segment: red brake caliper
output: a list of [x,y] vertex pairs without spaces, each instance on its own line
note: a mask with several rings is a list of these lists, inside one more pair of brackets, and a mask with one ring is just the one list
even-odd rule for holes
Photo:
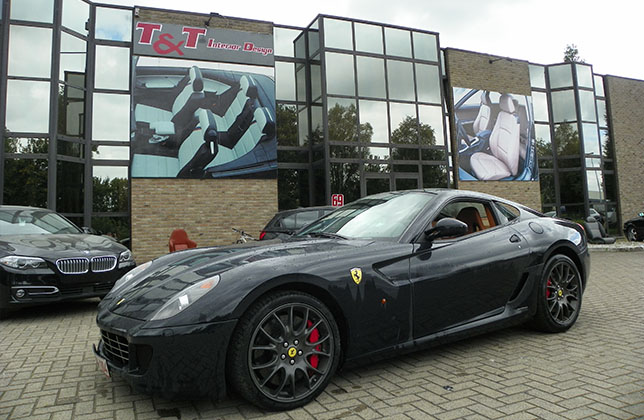
[[[309,342],[314,343],[318,341],[319,339],[319,332],[317,328],[314,328],[309,337]],[[317,368],[319,364],[319,356],[317,355],[311,355],[309,359],[310,364],[313,368],[317,369]],[[307,322],[307,327],[311,327],[313,324],[309,319]],[[319,345],[315,347],[315,350],[319,351],[320,349],[320,345]]]
[[547,299],[549,299],[551,294],[551,292],[549,288],[551,285],[552,284],[550,279],[548,279],[547,284],[546,295]]

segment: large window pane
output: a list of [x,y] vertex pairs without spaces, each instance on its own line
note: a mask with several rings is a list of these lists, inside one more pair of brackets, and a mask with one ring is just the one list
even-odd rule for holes
[[321,66],[318,64],[310,64],[311,84],[311,97],[313,102],[321,102],[322,89],[321,72]]
[[559,177],[561,200],[562,203],[578,203],[584,201],[583,186],[582,174],[581,171],[573,171],[569,172],[560,172]]
[[57,194],[56,207],[57,211],[64,213],[82,213],[84,208],[83,196],[84,194],[84,164],[80,163],[63,161],[57,161],[57,172],[56,187]]
[[613,159],[613,150],[611,138],[609,132],[609,130],[605,129],[600,129],[600,136],[602,156],[606,159]]
[[447,187],[447,167],[444,165],[422,165],[423,177],[423,188],[436,188]]
[[331,194],[335,194],[339,193],[344,194],[346,204],[360,198],[360,164],[332,163],[330,165],[330,174]]
[[[361,100],[359,103],[360,115],[360,125],[361,131],[360,138],[364,140],[379,143],[388,143],[387,105],[385,102]],[[370,131],[371,135],[369,140],[363,131]],[[388,155],[388,150],[386,154]]]
[[326,70],[327,92],[329,94],[334,94],[355,95],[354,73],[353,64],[353,55],[334,53],[326,53]]
[[84,156],[84,151],[85,147],[83,143],[71,142],[60,139],[58,139],[57,144],[57,154],[59,155],[73,157],[82,159]]
[[535,134],[537,153],[539,157],[552,157],[552,150],[550,129],[549,125],[543,124],[535,124]]
[[416,82],[418,98],[419,102],[441,103],[440,94],[440,80],[438,66],[434,65],[415,64],[416,70]]
[[[11,7],[10,18],[13,19],[37,22],[52,23],[53,19],[54,1],[50,0],[11,0]],[[1,7],[2,2],[0,2]]]
[[85,81],[86,57],[86,41],[61,31],[61,46],[59,78],[61,80],[79,87],[84,87]]
[[588,196],[589,200],[604,200],[603,181],[602,172],[598,170],[591,170],[586,172],[587,183],[588,189]]
[[[418,143],[417,136],[417,129],[415,128],[417,124],[415,104],[395,103],[389,103],[390,109],[390,121],[392,134],[391,139],[392,142],[402,143],[407,142]],[[414,136],[415,140],[410,141],[408,134]],[[412,131],[409,133],[405,132],[411,127]]]
[[92,155],[92,159],[97,160],[129,160],[130,156],[130,148],[127,146],[114,146],[100,145],[93,147]]
[[365,97],[386,98],[385,75],[384,63],[383,59],[358,56],[357,59],[358,89],[358,95]]
[[110,40],[115,41],[123,41],[127,42],[131,41],[132,23],[132,11],[120,9],[103,7],[96,7],[96,22],[95,35],[96,39]]
[[79,33],[87,36],[86,22],[89,20],[89,4],[81,0],[63,0],[62,25]]
[[585,154],[600,155],[600,147],[598,129],[596,124],[583,123],[582,126],[583,140],[584,144]]
[[108,89],[129,90],[130,70],[130,48],[96,45],[96,53],[95,88],[102,89]]
[[8,137],[4,139],[5,145],[4,149],[6,154],[41,154],[46,155],[48,152],[48,146],[49,140],[46,138],[30,138]]
[[51,62],[52,30],[47,28],[39,28],[15,25],[11,25],[9,37],[9,50],[8,75],[13,76],[38,77],[49,78],[51,75]]
[[353,49],[353,40],[351,22],[342,20],[324,18],[324,31],[325,47],[351,50]]
[[603,77],[598,75],[594,75],[595,92],[597,96],[602,96],[602,98],[605,94],[604,92],[604,88]]
[[542,66],[534,65],[530,64],[529,66],[530,80],[532,88],[541,88],[546,89],[545,76],[545,68]]
[[[304,109],[298,112],[298,118],[297,122],[298,130],[298,143],[300,146],[309,145],[309,135],[308,113],[306,107]],[[278,132],[278,143],[279,141],[279,130]],[[279,129],[279,122],[278,124],[278,131]]]
[[545,92],[537,92],[533,91],[532,93],[534,114],[535,121],[543,121],[545,122],[549,121],[547,100],[547,96]]
[[275,79],[276,99],[281,100],[296,100],[295,77],[295,65],[296,64],[276,61],[275,64]]
[[95,93],[93,103],[93,125],[92,140],[116,140],[129,141],[130,104],[130,95],[115,94]]
[[410,58],[412,57],[411,52],[411,42],[410,31],[386,27],[385,30],[385,40],[386,54],[392,56],[398,56]]
[[279,210],[286,210],[301,207],[305,207],[310,205],[309,194],[309,171],[306,169],[280,169],[278,171],[278,202]]
[[565,65],[551,66],[548,70],[549,74],[550,86],[551,89],[566,87],[572,87],[573,85],[571,68],[571,64],[563,64]]
[[541,195],[541,203],[556,203],[555,188],[554,175],[551,173],[540,173],[539,176]]
[[556,151],[558,156],[572,155],[576,155],[580,154],[579,136],[576,124],[563,123],[555,126],[554,135]]
[[356,46],[356,50],[359,51],[381,54],[383,53],[382,28],[378,26],[368,24],[356,23],[354,25],[356,41],[355,39]]
[[59,106],[58,113],[58,134],[74,137],[84,137],[85,111],[85,92],[86,91],[61,84],[59,86],[59,95],[58,102]]
[[590,66],[579,64],[575,64],[576,71],[577,75],[577,87],[593,88],[593,78],[591,68]]
[[276,56],[282,56],[293,57],[295,56],[294,49],[294,45],[295,39],[303,32],[299,30],[275,27],[274,30],[274,51]]
[[608,119],[605,100],[597,100],[596,103],[597,106],[598,120],[600,127],[607,127],[608,125]]
[[444,145],[443,126],[442,127],[443,117],[442,107],[438,106],[431,106],[419,105],[418,109],[420,125],[419,128],[419,135],[420,143],[430,145]]
[[581,117],[583,121],[589,121],[596,122],[595,99],[593,91],[579,90],[579,98],[580,104]]
[[7,205],[24,205],[38,207],[47,207],[48,160],[44,159],[6,159],[4,173],[4,192],[3,203]]
[[433,61],[438,61],[437,46],[437,41],[436,36],[432,34],[428,34],[424,33],[414,32],[412,35],[414,47],[414,54],[416,59],[428,60]]
[[357,117],[355,101],[351,99],[332,98],[328,98],[328,132],[330,141],[357,141]]
[[298,136],[297,113],[296,105],[289,105],[278,103],[276,110],[276,118],[277,140],[279,146],[298,146]]
[[553,116],[554,123],[576,121],[576,112],[574,92],[573,90],[567,90],[561,91],[552,92],[551,95]]
[[297,67],[296,74],[297,100],[301,102],[306,102],[306,74],[305,67]]
[[6,127],[9,131],[18,132],[30,132],[47,133],[49,130],[49,117],[50,83],[45,82],[14,80],[7,80]]
[[387,60],[387,76],[389,91],[389,98],[396,100],[404,100],[413,101],[415,100],[414,87],[414,81],[412,63],[393,60]]

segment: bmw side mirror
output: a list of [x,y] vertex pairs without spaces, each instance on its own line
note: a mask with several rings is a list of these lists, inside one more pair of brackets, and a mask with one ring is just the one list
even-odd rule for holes
[[87,234],[98,235],[98,232],[94,229],[90,227],[85,226],[81,227],[83,233]]
[[425,231],[425,235],[428,240],[432,241],[439,238],[450,237],[455,237],[465,235],[468,231],[468,226],[463,222],[459,220],[452,218],[443,218],[438,221],[435,226]]
[[640,217],[644,217],[644,212],[641,212],[637,215]]

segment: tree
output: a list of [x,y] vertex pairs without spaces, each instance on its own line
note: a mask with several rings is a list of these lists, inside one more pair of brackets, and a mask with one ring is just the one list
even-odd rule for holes
[[571,63],[585,63],[585,60],[581,59],[577,46],[574,44],[568,44],[564,52],[564,62]]

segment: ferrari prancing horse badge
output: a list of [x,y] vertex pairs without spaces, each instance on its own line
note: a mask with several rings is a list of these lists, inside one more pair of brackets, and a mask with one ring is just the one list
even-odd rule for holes
[[349,272],[351,272],[351,276],[353,280],[356,284],[360,284],[360,283],[362,279],[362,272],[360,268],[354,268]]

